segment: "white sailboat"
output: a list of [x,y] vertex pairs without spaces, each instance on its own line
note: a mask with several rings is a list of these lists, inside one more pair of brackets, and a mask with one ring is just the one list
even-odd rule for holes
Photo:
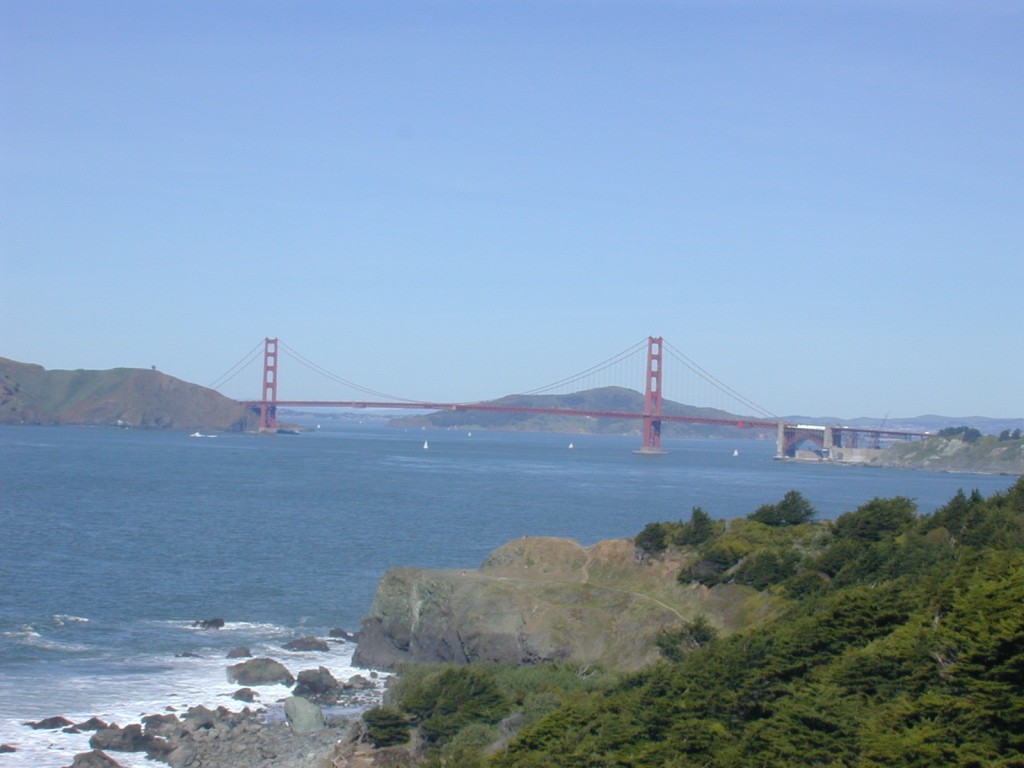
[[428,451],[429,447],[428,441],[424,441],[423,445],[423,449]]
[[734,449],[732,456],[734,457],[738,457],[739,455],[739,453],[738,449]]

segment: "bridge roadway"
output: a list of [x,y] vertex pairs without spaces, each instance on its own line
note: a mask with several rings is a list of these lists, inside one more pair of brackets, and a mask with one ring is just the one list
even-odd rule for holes
[[[384,402],[352,401],[290,401],[278,400],[272,404],[277,407],[339,407],[361,409],[416,409],[438,411],[470,411],[500,413],[513,413],[537,415],[581,416],[620,419],[643,419],[644,413],[597,410],[582,410],[547,407],[502,405],[479,403]],[[656,418],[663,422],[673,422],[776,430],[781,422],[750,419],[731,419],[661,414]],[[246,406],[259,406],[263,404],[259,401],[246,401]]]
[[810,452],[803,450],[799,452],[804,458],[860,462],[867,461],[881,453],[877,442],[882,438],[897,440],[925,439],[930,433],[885,429],[800,424],[760,419],[736,419],[664,414],[652,415],[636,412],[573,409],[533,406],[501,405],[490,403],[470,403],[351,401],[278,400],[271,403],[259,401],[247,401],[243,404],[249,407],[309,407],[327,407],[361,409],[414,409],[435,411],[509,413],[536,415],[578,416],[617,419],[638,419],[653,418],[658,422],[671,422],[753,429],[775,430],[777,434],[777,458],[799,458],[798,447],[810,443],[816,449]]

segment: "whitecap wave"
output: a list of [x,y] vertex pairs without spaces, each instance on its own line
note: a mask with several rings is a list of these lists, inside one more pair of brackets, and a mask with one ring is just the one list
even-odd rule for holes
[[[212,708],[223,706],[236,712],[250,705],[231,698],[241,686],[228,680],[227,667],[245,659],[226,659],[228,649],[235,643],[232,634],[217,630],[209,633],[219,641],[196,655],[169,656],[164,653],[143,653],[97,665],[97,661],[70,658],[53,667],[49,673],[36,667],[17,674],[0,676],[0,743],[11,743],[19,751],[4,755],[3,766],[32,766],[36,768],[59,768],[70,764],[75,754],[88,750],[88,734],[66,734],[60,731],[34,731],[23,723],[61,714],[76,723],[95,716],[109,723],[126,724],[139,721],[144,715],[164,712],[171,708],[179,713],[199,704]],[[302,670],[326,667],[341,682],[358,675],[373,679],[374,688],[337,709],[338,713],[351,716],[381,700],[389,673],[375,673],[352,666],[354,644],[327,637],[330,650],[306,652],[284,650],[280,644],[300,634],[293,628],[240,622],[236,628],[265,638],[249,646],[254,656],[269,656],[283,663],[296,678]],[[267,708],[269,717],[282,717],[280,701],[291,694],[285,685],[253,686],[259,695],[254,705]],[[127,768],[152,768],[153,764],[140,755],[118,753],[118,761]],[[22,627],[17,634],[36,641],[41,636],[32,627]],[[173,624],[185,628],[184,621]]]
[[82,653],[90,650],[87,646],[76,643],[62,642],[47,637],[30,625],[24,625],[18,629],[6,631],[1,634],[14,644],[44,650],[71,653]]

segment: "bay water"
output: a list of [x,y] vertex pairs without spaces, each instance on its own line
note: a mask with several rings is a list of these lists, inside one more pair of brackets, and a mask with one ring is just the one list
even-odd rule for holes
[[[293,672],[325,665],[340,679],[370,672],[351,667],[352,643],[332,640],[329,652],[287,652],[280,646],[301,635],[327,636],[331,627],[356,631],[385,569],[400,566],[475,568],[496,547],[522,535],[571,537],[586,545],[602,539],[633,536],[651,521],[687,519],[694,505],[719,518],[741,517],[796,488],[828,519],[878,496],[910,496],[924,513],[942,506],[958,489],[989,494],[1010,487],[1010,477],[775,462],[775,444],[762,440],[665,440],[664,456],[637,456],[638,437],[422,430],[332,421],[301,435],[242,435],[192,436],[182,433],[95,428],[10,426],[0,428],[0,742],[17,750],[0,756],[0,766],[59,767],[87,748],[88,736],[28,728],[24,722],[61,715],[77,723],[93,716],[125,724],[172,706],[179,711],[196,704],[241,708],[226,677],[226,652],[239,644],[282,661]],[[269,705],[289,694],[283,685],[261,688],[260,704]],[[141,755],[116,755],[127,766],[156,766]],[[226,620],[222,630],[200,629],[193,622],[216,617]]]

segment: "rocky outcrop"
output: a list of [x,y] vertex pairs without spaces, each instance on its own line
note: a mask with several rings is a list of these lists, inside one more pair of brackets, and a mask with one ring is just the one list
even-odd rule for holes
[[1016,439],[1000,440],[994,436],[984,436],[971,442],[957,437],[935,436],[920,441],[895,444],[883,453],[877,463],[885,466],[926,469],[935,471],[988,473],[1024,476],[1024,440]]
[[277,661],[266,657],[258,657],[228,667],[227,673],[229,681],[244,686],[252,686],[282,684],[291,687],[295,681],[294,677],[284,665]]
[[94,750],[89,752],[81,753],[74,756],[72,764],[69,768],[121,768],[121,764],[116,761],[100,750]]
[[568,539],[522,538],[495,550],[479,569],[442,571],[405,568],[389,570],[380,582],[370,614],[364,618],[354,659],[359,666],[390,668],[400,662],[457,662],[494,661],[524,664],[562,660],[621,669],[637,669],[659,658],[655,640],[663,631],[678,629],[700,614],[724,633],[764,617],[771,609],[770,598],[750,588],[726,585],[709,589],[700,585],[679,585],[675,577],[683,561],[640,558],[631,540],[605,541],[586,548]]
[[148,758],[162,762],[174,768],[239,768],[311,768],[345,764],[330,761],[341,745],[349,745],[350,750],[358,731],[350,720],[325,720],[318,706],[293,697],[286,702],[287,721],[267,720],[259,713],[250,711],[234,712],[220,706],[215,711],[202,706],[192,707],[179,718],[172,714],[151,715],[136,723],[121,727],[114,725],[96,734],[92,751],[74,756],[76,768],[113,768],[119,764],[105,752],[145,752]]
[[291,640],[283,645],[284,649],[292,651],[305,652],[328,652],[330,648],[329,644],[325,641],[319,638],[312,636],[306,636]]
[[315,670],[304,670],[299,673],[296,685],[292,694],[320,704],[336,704],[343,689],[338,681],[326,667],[322,666]]

